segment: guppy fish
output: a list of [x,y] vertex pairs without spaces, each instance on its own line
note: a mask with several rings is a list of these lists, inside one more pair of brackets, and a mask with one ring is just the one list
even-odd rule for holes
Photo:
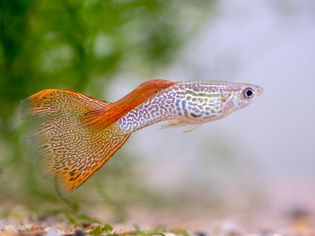
[[24,104],[28,117],[35,121],[35,130],[34,135],[36,139],[35,143],[40,155],[44,158],[48,172],[61,180],[64,184],[66,193],[76,189],[105,164],[109,159],[127,140],[132,133],[145,127],[161,121],[167,121],[169,127],[200,124],[220,119],[237,110],[245,107],[254,101],[257,96],[261,95],[263,89],[257,85],[217,81],[187,82],[172,82],[164,80],[152,80],[142,84],[126,96],[118,101],[113,103],[98,100],[73,91],[57,89],[47,89],[39,92],[27,98]]

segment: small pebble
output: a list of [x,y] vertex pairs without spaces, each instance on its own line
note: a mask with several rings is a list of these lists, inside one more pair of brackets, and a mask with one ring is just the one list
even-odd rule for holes
[[85,233],[81,230],[80,229],[76,229],[74,233],[74,236],[85,236]]
[[62,234],[58,232],[55,228],[47,228],[46,231],[46,235],[49,236],[61,236]]
[[115,227],[112,231],[111,233],[114,234],[124,234],[136,232],[138,230],[133,226],[127,226],[121,227],[123,226],[117,226],[119,227]]
[[17,228],[15,226],[11,225],[7,225],[3,227],[3,232],[11,234],[17,234],[18,232]]
[[167,232],[168,233],[163,233],[164,236],[176,236],[176,234]]
[[207,236],[207,233],[205,232],[197,231],[199,232],[195,232],[194,235],[197,236]]

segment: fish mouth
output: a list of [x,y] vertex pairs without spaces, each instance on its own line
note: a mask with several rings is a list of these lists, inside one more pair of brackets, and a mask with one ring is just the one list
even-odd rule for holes
[[263,88],[257,85],[255,85],[254,88],[255,91],[257,96],[261,96],[259,95],[263,94],[264,90]]

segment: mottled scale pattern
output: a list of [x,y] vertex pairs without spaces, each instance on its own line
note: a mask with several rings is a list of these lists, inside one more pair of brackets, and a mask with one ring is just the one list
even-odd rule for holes
[[36,133],[35,133],[37,149],[45,159],[46,164],[50,173],[55,175],[62,179],[66,185],[66,191],[70,191],[76,188],[86,180],[97,170],[102,167],[105,163],[117,150],[128,139],[129,135],[123,134],[116,124],[106,129],[94,129],[82,126],[81,120],[84,114],[92,110],[104,108],[107,103],[89,98],[81,94],[65,90],[45,90],[31,97],[32,112],[31,117],[35,118],[35,125]]
[[222,117],[224,111],[223,107],[229,99],[234,97],[230,95],[234,92],[231,82],[221,82],[211,81],[211,83],[207,82],[181,82],[177,84],[159,92],[159,93],[125,115],[118,122],[118,126],[127,133],[135,131],[160,121],[169,121],[170,126],[173,126],[187,124],[198,124],[208,122]]

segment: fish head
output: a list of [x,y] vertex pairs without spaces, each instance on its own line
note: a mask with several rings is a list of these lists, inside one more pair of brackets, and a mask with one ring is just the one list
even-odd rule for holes
[[235,111],[246,107],[254,101],[263,93],[263,88],[257,85],[244,83],[245,84],[239,83],[235,83],[229,88],[228,89],[230,90],[229,95],[225,102],[224,101],[223,109],[225,113],[229,114]]
[[262,94],[263,90],[260,86],[251,84],[216,81],[209,81],[197,82],[186,82],[181,85],[182,91],[180,92],[179,101],[177,99],[177,103],[180,108],[185,123],[196,124],[204,123],[222,118],[230,114],[251,104],[258,96]]

